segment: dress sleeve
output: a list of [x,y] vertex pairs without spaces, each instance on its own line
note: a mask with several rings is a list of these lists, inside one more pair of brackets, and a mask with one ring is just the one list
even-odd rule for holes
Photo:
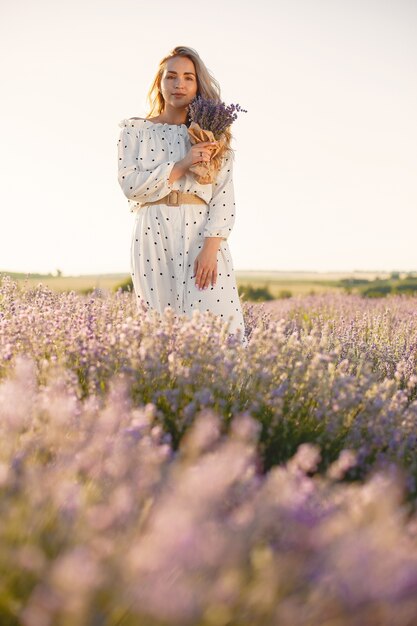
[[225,241],[232,230],[235,220],[235,208],[233,178],[233,156],[225,156],[222,166],[213,185],[213,194],[209,204],[209,208],[208,215],[204,230],[204,237],[222,237]]
[[146,145],[140,142],[143,134],[140,128],[127,124],[122,127],[118,143],[118,181],[126,197],[130,200],[142,204],[149,201],[156,201],[167,195],[173,189],[172,185],[168,181],[171,171],[175,165],[175,161],[170,161],[164,162],[151,169],[146,169],[142,166],[139,157],[139,151],[147,149],[141,147]]

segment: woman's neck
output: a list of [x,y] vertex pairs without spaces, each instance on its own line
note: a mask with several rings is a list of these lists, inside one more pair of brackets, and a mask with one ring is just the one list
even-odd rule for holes
[[188,120],[187,109],[185,108],[179,109],[167,107],[154,119],[160,122],[169,124],[176,125],[186,124]]

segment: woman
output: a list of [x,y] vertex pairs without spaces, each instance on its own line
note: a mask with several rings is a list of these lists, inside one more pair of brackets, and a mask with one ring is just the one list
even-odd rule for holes
[[123,119],[119,124],[121,128],[118,146],[118,180],[132,211],[136,214],[131,247],[132,280],[138,305],[142,302],[162,313],[168,305],[177,313],[191,315],[194,310],[211,311],[229,323],[229,334],[240,330],[242,343],[246,346],[245,326],[227,239],[235,220],[235,207],[232,175],[233,169],[230,128],[226,132],[228,150],[223,159],[221,168],[214,182],[209,184],[198,184],[189,169],[193,164],[210,160],[211,150],[215,144],[204,142],[191,145],[188,134],[188,104],[198,95],[220,101],[220,88],[194,49],[180,46],[173,49],[161,62],[148,95],[151,109],[146,118]]

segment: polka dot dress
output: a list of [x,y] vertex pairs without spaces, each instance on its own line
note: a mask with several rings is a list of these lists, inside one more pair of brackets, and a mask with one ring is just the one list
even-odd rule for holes
[[[137,304],[141,301],[162,313],[167,306],[172,307],[176,313],[185,313],[190,317],[195,309],[212,311],[226,322],[231,318],[228,332],[233,333],[240,327],[242,333],[242,344],[247,345],[243,316],[230,252],[227,240],[235,221],[235,211],[232,157],[226,156],[215,183],[199,184],[190,172],[170,184],[168,180],[174,164],[185,156],[191,146],[186,125],[176,125],[165,123],[156,123],[140,118],[132,118],[119,121],[120,135],[118,143],[118,178],[120,186],[128,199],[131,212],[135,214],[131,245],[131,272]],[[206,289],[200,290],[195,286],[194,262],[204,243],[204,237],[223,237],[217,256],[217,280],[214,287],[210,284]],[[169,206],[162,203],[149,206],[142,206],[146,201],[155,201],[167,195],[172,189],[198,195],[206,204],[182,204],[178,206]]]

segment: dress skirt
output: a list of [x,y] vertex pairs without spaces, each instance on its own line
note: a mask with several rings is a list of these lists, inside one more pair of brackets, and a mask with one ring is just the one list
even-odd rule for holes
[[245,327],[232,260],[227,240],[222,240],[217,253],[217,278],[214,287],[210,282],[208,287],[200,290],[195,286],[194,263],[204,244],[203,230],[208,218],[208,204],[183,204],[175,207],[160,203],[141,207],[136,214],[134,224],[131,245],[131,268],[133,285],[138,307],[141,302],[162,314],[167,306],[172,308],[176,314],[185,314],[191,318],[193,310],[210,311],[217,315],[225,322],[229,321],[229,333],[235,333],[240,327],[242,335],[242,341],[246,346]]

